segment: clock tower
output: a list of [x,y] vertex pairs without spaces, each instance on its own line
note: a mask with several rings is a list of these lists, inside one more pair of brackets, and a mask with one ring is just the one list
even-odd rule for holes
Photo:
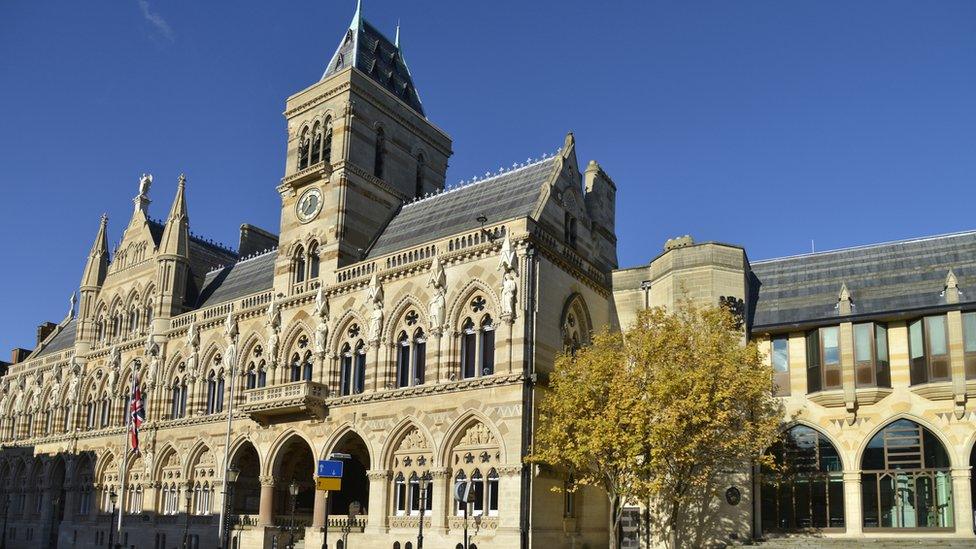
[[404,59],[397,28],[395,40],[391,41],[364,18],[360,4],[319,81],[286,99],[285,113],[288,135],[285,174],[278,188],[282,201],[279,251],[275,271],[275,291],[288,295],[312,289],[318,282],[334,283],[333,271],[362,260],[374,241],[404,203],[442,189],[452,145],[448,135],[427,120],[420,98]]

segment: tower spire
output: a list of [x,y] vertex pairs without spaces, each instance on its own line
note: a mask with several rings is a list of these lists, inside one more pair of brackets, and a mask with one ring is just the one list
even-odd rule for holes
[[159,250],[164,254],[172,254],[186,257],[188,253],[189,243],[188,217],[186,208],[185,189],[186,178],[185,174],[181,174],[178,181],[177,192],[167,219]]
[[400,44],[400,21],[398,18],[395,33],[395,39],[394,44],[399,50]]
[[108,216],[103,213],[101,217],[99,228],[87,260],[83,275],[81,287],[100,287],[107,273],[109,254],[108,250],[107,231]]
[[353,19],[350,28],[358,30],[360,28],[362,19],[362,0],[357,0],[357,4]]

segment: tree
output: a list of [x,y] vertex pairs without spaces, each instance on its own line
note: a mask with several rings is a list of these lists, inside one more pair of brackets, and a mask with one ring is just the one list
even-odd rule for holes
[[701,308],[684,302],[672,313],[659,308],[640,311],[634,325],[625,333],[604,331],[595,335],[591,344],[573,353],[558,356],[550,384],[540,403],[540,426],[530,460],[569,472],[577,484],[601,487],[609,498],[611,510],[608,522],[611,549],[617,546],[616,537],[625,503],[654,501],[656,513],[666,532],[658,532],[674,548],[681,546],[683,520],[693,505],[702,505],[702,492],[713,498],[710,485],[726,471],[739,470],[762,458],[763,451],[775,439],[781,415],[777,402],[772,396],[772,373],[753,343],[745,343],[736,317],[724,308]]

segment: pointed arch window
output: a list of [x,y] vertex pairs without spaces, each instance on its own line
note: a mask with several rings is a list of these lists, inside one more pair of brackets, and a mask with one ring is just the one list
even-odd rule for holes
[[323,135],[322,148],[322,162],[331,162],[331,155],[333,135],[332,120],[331,118],[327,118],[325,124],[325,130]]
[[462,378],[467,379],[482,376],[492,375],[494,371],[495,338],[494,334],[495,328],[491,315],[485,315],[477,328],[472,318],[467,318],[463,324],[460,335],[461,359],[461,370]]
[[95,403],[90,396],[86,405],[86,429],[90,430],[95,427]]
[[304,281],[306,276],[306,260],[304,248],[303,246],[298,246],[295,255],[293,268],[295,283],[300,283]]
[[[457,516],[463,516],[465,511],[465,507],[466,503],[457,500],[453,498],[451,499],[455,501],[455,512]],[[455,485],[465,482],[468,479],[464,471],[459,471],[455,476]]]
[[216,374],[212,369],[208,374],[206,384],[206,395],[205,414],[213,414],[216,410],[216,387],[217,389]]
[[176,377],[171,387],[171,410],[170,415],[171,419],[178,419],[185,416],[187,397],[187,388],[185,378]]
[[793,531],[811,529],[841,529],[845,527],[843,476],[839,453],[831,442],[819,432],[809,427],[800,425],[785,431],[769,450],[776,467],[763,467],[761,474],[761,510],[763,531]]
[[100,419],[100,427],[104,428],[108,426],[110,418],[111,399],[107,395],[103,397],[101,402]]
[[378,178],[383,178],[384,173],[385,139],[385,133],[382,127],[377,129],[376,136],[374,154],[374,167],[373,174]]
[[491,469],[488,474],[486,484],[486,508],[488,516],[497,516],[498,512],[499,494],[499,477],[497,472],[495,469]]
[[319,277],[320,266],[319,251],[319,247],[317,242],[313,241],[309,246],[308,253],[308,268],[309,270],[308,279],[315,279]]
[[397,387],[401,388],[410,386],[410,357],[411,355],[410,342],[406,332],[401,332],[398,338],[396,347],[397,351],[396,368],[396,379]]
[[310,140],[309,135],[309,129],[306,127],[301,131],[298,148],[298,168],[299,170],[307,168],[309,165]]
[[931,431],[908,419],[901,419],[893,422],[880,431],[869,441],[861,462],[861,480],[864,529],[920,529],[951,530],[954,526],[954,514],[950,460],[944,447]]
[[224,403],[225,379],[225,374],[224,370],[220,370],[217,375],[215,412],[219,413],[223,411]]
[[407,491],[403,473],[398,473],[394,481],[394,503],[395,501],[394,512],[396,516],[405,516],[407,512]]
[[317,164],[320,160],[322,141],[322,133],[320,124],[316,122],[313,127],[311,141],[311,157],[310,164],[312,165]]

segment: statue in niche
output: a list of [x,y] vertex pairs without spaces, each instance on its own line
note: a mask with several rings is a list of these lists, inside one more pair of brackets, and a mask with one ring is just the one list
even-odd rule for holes
[[329,304],[322,288],[320,288],[316,296],[314,314],[318,321],[315,330],[315,353],[320,356],[324,356],[326,352],[328,333],[329,309]]

